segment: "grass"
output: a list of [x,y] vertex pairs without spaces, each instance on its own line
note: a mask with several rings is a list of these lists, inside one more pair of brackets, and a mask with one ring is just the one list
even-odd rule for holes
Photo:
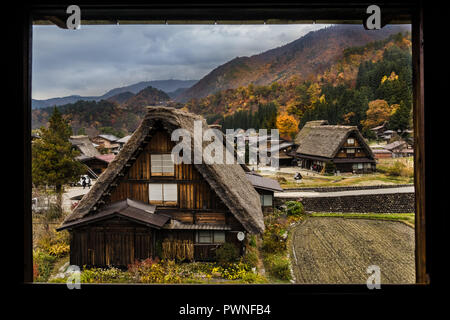
[[[337,176],[328,176],[315,173],[303,174],[303,178],[299,183],[293,179],[294,173],[278,172],[276,174],[266,175],[267,177],[278,180],[282,188],[285,189],[313,187],[334,187],[357,186],[380,185],[413,184],[414,182],[413,168],[414,166],[412,157],[404,157],[406,158],[384,159],[379,159],[377,163],[377,169],[380,171],[370,174],[353,174],[347,173]],[[396,175],[390,174],[392,168],[396,167],[396,163],[401,163],[403,167],[400,175]]]
[[356,219],[365,219],[378,220],[393,221],[397,221],[402,222],[414,228],[415,224],[415,213],[312,213],[307,216],[314,217],[336,217]]

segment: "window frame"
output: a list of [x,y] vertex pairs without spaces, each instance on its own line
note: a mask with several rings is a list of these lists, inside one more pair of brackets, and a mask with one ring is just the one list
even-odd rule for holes
[[[148,183],[148,189],[149,203],[151,204],[167,206],[177,206],[178,204],[178,183],[172,182],[168,183],[162,182],[152,182]],[[176,200],[165,200],[166,196],[164,186],[168,186],[166,185],[175,185],[176,187]],[[151,185],[161,185],[161,200],[152,200],[151,197]]]
[[[390,19],[398,18],[399,23],[410,23],[412,28],[413,108],[414,139],[417,143],[415,147],[414,160],[416,207],[415,213],[416,259],[416,284],[429,284],[429,275],[431,264],[426,258],[430,251],[431,225],[427,223],[433,199],[430,187],[431,183],[425,183],[425,169],[432,169],[428,161],[425,166],[425,158],[431,157],[431,144],[425,144],[425,137],[429,138],[432,131],[431,120],[425,120],[425,92],[434,92],[432,85],[425,87],[423,44],[424,6],[423,2],[395,6],[388,3],[384,4],[382,10],[389,12]],[[162,8],[154,4],[142,6],[137,11],[135,5],[126,5],[119,8],[106,5],[98,5],[83,9],[83,18],[82,23],[87,24],[95,20],[105,24],[120,20],[139,21],[148,21],[159,20],[165,15],[184,21],[210,21],[212,14],[218,19],[230,19],[244,21],[258,20],[265,13],[271,13],[271,18],[294,20],[316,20],[353,23],[360,24],[362,11],[367,3],[340,4],[328,12],[327,10],[317,11],[315,4],[287,4],[275,9],[264,4],[243,11],[244,3],[225,6],[223,2],[224,7],[215,7],[209,4],[202,5],[198,8],[169,6]],[[18,81],[19,92],[16,96],[17,104],[23,108],[20,114],[23,135],[19,144],[23,144],[24,178],[24,188],[23,197],[24,215],[18,215],[19,223],[24,232],[24,263],[23,283],[33,283],[31,195],[31,57],[33,21],[44,21],[43,24],[54,24],[65,29],[66,5],[55,5],[51,7],[39,4],[22,6],[13,26],[19,31],[20,43],[17,47],[19,64]],[[426,101],[431,101],[432,94],[428,94]],[[323,2],[320,7],[326,9],[327,4]],[[427,180],[432,181],[429,175]],[[390,22],[389,18],[384,23]]]

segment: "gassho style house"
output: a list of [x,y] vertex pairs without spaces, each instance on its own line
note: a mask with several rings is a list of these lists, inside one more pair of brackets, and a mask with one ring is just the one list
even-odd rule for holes
[[[175,243],[185,246],[186,250],[192,253],[192,260],[214,260],[215,250],[226,242],[234,244],[242,254],[244,249],[243,238],[247,233],[260,234],[265,230],[260,196],[245,173],[250,171],[244,164],[234,163],[174,163],[171,153],[175,145],[171,138],[172,131],[182,129],[194,136],[194,122],[201,123],[204,131],[208,130],[208,125],[202,117],[178,109],[163,107],[149,107],[146,115],[141,124],[91,189],[82,199],[72,213],[67,216],[58,230],[68,230],[70,234],[70,264],[81,266],[126,266],[134,261],[159,256],[162,246]],[[235,151],[222,144],[223,158],[230,157],[229,153]],[[207,147],[208,142],[202,141],[202,148]],[[193,150],[195,150],[194,141],[191,141]]]

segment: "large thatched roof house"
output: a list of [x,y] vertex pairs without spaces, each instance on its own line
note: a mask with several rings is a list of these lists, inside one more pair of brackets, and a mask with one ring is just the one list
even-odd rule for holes
[[[238,164],[175,164],[169,156],[176,142],[171,141],[171,133],[178,128],[185,129],[194,137],[194,120],[200,120],[204,131],[208,129],[206,122],[202,117],[180,110],[164,107],[151,107],[148,111],[141,124],[88,193],[82,199],[76,208],[64,221],[58,230],[67,229],[71,232],[71,264],[97,266],[113,265],[124,266],[138,259],[157,256],[170,257],[173,252],[170,248],[181,248],[187,259],[206,260],[214,258],[214,250],[225,242],[233,242],[242,252],[243,242],[237,239],[237,233],[263,233],[264,226],[260,197],[247,177],[243,167]],[[200,147],[192,141],[193,151]],[[226,153],[231,151],[224,147],[222,152]],[[187,254],[193,250],[193,257]],[[210,143],[204,142],[203,147]]]
[[328,125],[328,121],[323,120],[307,122],[295,138],[295,143],[298,147],[293,154],[295,157],[299,166],[321,172],[327,162],[335,165],[335,171],[344,172],[371,172],[376,169],[376,165],[373,153],[367,144],[356,126]]

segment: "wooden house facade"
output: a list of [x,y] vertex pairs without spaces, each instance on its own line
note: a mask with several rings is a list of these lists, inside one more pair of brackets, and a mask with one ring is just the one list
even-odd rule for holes
[[89,192],[83,198],[75,209],[65,220],[59,230],[68,229],[71,236],[70,263],[82,266],[104,266],[108,265],[125,266],[137,260],[164,255],[164,245],[182,243],[193,250],[193,260],[214,260],[215,250],[226,242],[232,243],[243,253],[243,243],[237,239],[237,233],[261,233],[264,229],[260,200],[259,196],[246,176],[245,172],[239,164],[175,164],[171,157],[172,148],[176,145],[171,140],[171,131],[181,128],[193,133],[193,120],[202,120],[204,131],[208,128],[203,118],[183,111],[164,107],[154,107],[149,109],[142,123]]
[[253,186],[260,196],[260,200],[263,213],[266,214],[273,213],[274,209],[274,192],[284,192],[277,180],[272,179],[264,177],[258,174],[251,172],[247,172],[247,179],[251,182]]
[[300,167],[319,172],[323,170],[327,162],[333,163],[337,172],[370,173],[376,171],[376,163],[373,152],[367,144],[357,128],[353,126],[328,125],[327,121],[320,120],[307,122],[298,134],[295,140],[297,147],[296,151],[292,153],[295,157]]

